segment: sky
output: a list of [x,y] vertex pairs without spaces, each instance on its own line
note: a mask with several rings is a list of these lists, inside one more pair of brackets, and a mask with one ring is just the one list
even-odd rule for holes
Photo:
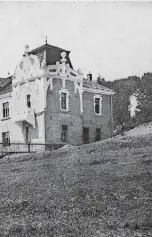
[[84,75],[90,71],[93,75],[93,79],[96,79],[98,73],[107,80],[111,80],[123,78],[133,75],[141,76],[146,72],[152,72],[152,2],[61,2],[21,2],[0,2],[0,77],[7,77],[8,73],[13,74],[17,64],[21,59],[24,52],[25,45],[29,45],[29,49],[31,50],[44,44],[46,34],[48,39],[48,43],[71,51],[70,56],[74,69],[80,68]]

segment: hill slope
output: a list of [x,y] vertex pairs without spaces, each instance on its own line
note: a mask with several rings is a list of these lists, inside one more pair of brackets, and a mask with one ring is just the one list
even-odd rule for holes
[[134,136],[135,132],[131,131],[122,137],[120,136],[104,141],[78,147],[63,148],[57,151],[42,153],[31,155],[6,157],[0,160],[0,236],[5,237],[5,236],[18,237],[57,236],[68,237],[66,236],[107,237],[111,236],[115,237],[152,236],[152,203],[151,199],[152,195],[152,135],[148,133],[139,137],[139,133]]

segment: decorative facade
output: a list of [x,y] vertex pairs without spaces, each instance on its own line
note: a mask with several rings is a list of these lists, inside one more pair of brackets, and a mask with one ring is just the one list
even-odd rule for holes
[[100,85],[93,81],[91,75],[88,79],[84,79],[80,71],[75,71],[69,57],[69,51],[47,44],[30,51],[28,46],[25,47],[25,51],[23,57],[16,68],[13,76],[5,79],[0,79],[0,128],[1,142],[4,142],[6,145],[13,142],[20,143],[40,143],[45,144],[56,143],[71,144],[78,145],[108,138],[112,135],[112,99],[113,91]]

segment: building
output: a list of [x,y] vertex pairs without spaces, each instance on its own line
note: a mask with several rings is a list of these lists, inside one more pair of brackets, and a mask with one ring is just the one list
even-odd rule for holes
[[80,71],[76,71],[74,70],[69,56],[70,52],[66,50],[50,45],[46,41],[46,44],[29,52],[29,46],[25,46],[25,51],[23,56],[16,68],[13,76],[0,79],[0,132],[1,142],[8,146],[12,143],[36,143],[49,144],[53,143],[62,144],[71,144],[78,145],[108,138],[112,136],[112,99],[113,91],[105,87],[98,85],[96,82],[92,81],[92,75],[88,73],[88,78],[84,79]]

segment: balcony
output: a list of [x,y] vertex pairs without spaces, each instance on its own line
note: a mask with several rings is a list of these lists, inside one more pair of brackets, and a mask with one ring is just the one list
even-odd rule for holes
[[32,125],[34,129],[35,127],[35,116],[34,109],[30,108],[26,107],[28,108],[24,108],[21,110],[15,111],[14,114],[13,118],[14,122],[18,122],[25,121]]

